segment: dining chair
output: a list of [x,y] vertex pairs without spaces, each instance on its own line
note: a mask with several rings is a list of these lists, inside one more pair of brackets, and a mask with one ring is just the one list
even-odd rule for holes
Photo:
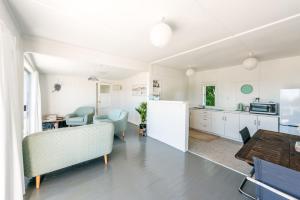
[[278,165],[258,158],[254,158],[255,180],[251,177],[247,177],[247,181],[248,180],[252,182],[256,185],[256,199],[263,200],[287,200],[285,199],[294,200],[300,200],[300,192],[299,188],[300,182],[300,172]]
[[[244,146],[251,138],[250,133],[248,128],[246,127],[243,128],[243,129],[238,132],[240,133]],[[242,182],[239,188],[239,192],[248,197],[252,199],[256,199],[254,197],[244,191],[243,188],[247,181],[247,177],[245,177]],[[253,167],[252,168],[250,172],[250,177],[252,177],[253,176],[255,171],[252,164],[248,163],[248,164]]]
[[244,127],[243,129],[239,131],[240,134],[244,145],[245,144],[251,139],[251,138],[249,130],[247,127]]

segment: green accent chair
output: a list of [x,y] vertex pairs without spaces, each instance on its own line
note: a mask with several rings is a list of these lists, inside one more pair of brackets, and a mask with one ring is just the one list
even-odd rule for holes
[[103,122],[110,122],[114,124],[114,131],[115,135],[121,135],[124,140],[125,134],[125,132],[127,128],[128,118],[128,112],[124,110],[120,109],[114,109],[107,115],[99,115],[94,117],[94,124],[100,123]]
[[40,176],[48,173],[83,162],[103,156],[105,164],[107,165],[107,157],[112,151],[114,135],[114,128],[112,123],[106,123],[101,123],[75,127],[70,127],[58,129],[54,129],[47,131],[32,134],[24,138],[22,143],[23,151],[24,175],[29,178],[36,177],[36,188],[39,189],[40,185]]
[[94,107],[79,107],[76,111],[72,113],[65,116],[66,121],[66,125],[71,126],[77,126],[91,124],[93,123],[93,117],[95,113],[95,111]]

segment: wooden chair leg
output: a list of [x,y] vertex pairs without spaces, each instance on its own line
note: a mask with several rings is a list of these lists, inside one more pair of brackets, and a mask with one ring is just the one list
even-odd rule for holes
[[108,157],[106,153],[104,156],[104,162],[106,166],[108,163]]
[[36,181],[36,189],[39,189],[40,187],[40,176],[37,176],[35,177]]

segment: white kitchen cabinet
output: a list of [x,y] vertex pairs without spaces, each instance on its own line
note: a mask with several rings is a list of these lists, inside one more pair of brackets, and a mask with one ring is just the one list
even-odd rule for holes
[[225,127],[223,126],[225,126],[224,117],[224,112],[212,112],[211,117],[211,129],[212,133],[213,133],[220,136],[224,136]]
[[241,141],[241,137],[239,133],[239,114],[237,113],[225,113],[224,117],[225,125],[225,137],[235,140]]
[[211,112],[206,110],[200,110],[200,127],[199,129],[204,131],[207,132],[211,132]]
[[251,114],[247,113],[215,111],[203,109],[196,109],[190,111],[190,128],[196,129],[202,131],[213,133],[219,136],[238,141],[241,141],[241,137],[239,131],[245,127],[249,129],[251,136],[255,134],[258,129],[262,129],[274,131],[278,132],[278,117],[272,116]]
[[190,111],[190,128],[191,128],[204,131],[207,132],[211,132],[211,112],[206,110],[199,109],[195,109]]
[[267,130],[278,132],[279,124],[278,119],[279,121],[278,117],[270,116],[265,116],[259,115],[258,117],[257,115],[258,121],[257,126],[258,124],[258,129],[262,129]]
[[241,141],[241,139],[239,133],[239,115],[238,113],[220,112],[212,112],[211,125],[211,130],[214,134],[231,139],[239,141]]
[[252,136],[256,133],[257,129],[258,120],[256,115],[253,115],[245,113],[246,114],[240,114],[240,128],[239,128],[240,130],[244,128],[245,127],[247,127],[249,130],[251,136]]
[[261,115],[247,114],[240,114],[240,130],[244,128],[244,127],[248,127],[249,131],[252,137],[255,134],[258,129],[262,129],[267,130],[278,132],[278,117],[274,116]]
[[200,110],[196,109],[195,110],[191,110],[190,113],[190,128],[191,128],[195,129],[200,130],[201,126],[200,123],[200,119],[201,115],[200,114]]

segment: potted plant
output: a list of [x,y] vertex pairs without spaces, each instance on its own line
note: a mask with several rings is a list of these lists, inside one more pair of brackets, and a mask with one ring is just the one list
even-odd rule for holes
[[146,134],[146,126],[147,110],[147,104],[146,102],[142,102],[139,107],[135,108],[135,110],[139,113],[141,120],[141,122],[139,126],[140,132],[141,135],[145,136]]

